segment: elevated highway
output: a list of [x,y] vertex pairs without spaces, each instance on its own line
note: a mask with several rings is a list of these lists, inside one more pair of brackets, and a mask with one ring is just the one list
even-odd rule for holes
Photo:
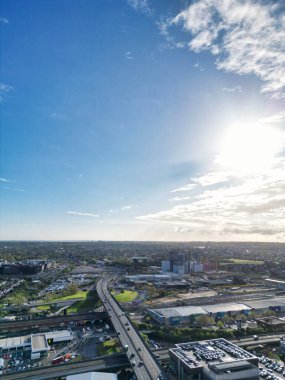
[[125,367],[129,367],[129,362],[125,354],[116,354],[109,356],[101,357],[97,359],[82,362],[70,363],[66,363],[58,365],[51,366],[19,372],[12,372],[8,374],[1,375],[1,380],[45,380],[63,377],[70,375],[78,374],[87,372],[98,371],[114,370],[119,369]]
[[48,317],[32,319],[25,320],[7,321],[0,321],[0,332],[25,329],[28,328],[35,328],[41,326],[54,326],[61,325],[62,323],[66,324],[69,322],[74,322],[84,320],[100,320],[108,317],[108,314],[105,312],[92,312],[88,313],[84,313],[64,316]]
[[108,279],[101,279],[97,285],[97,292],[102,301],[107,312],[112,321],[113,326],[118,336],[123,347],[125,347],[128,358],[138,380],[150,380],[165,379],[165,375],[162,374],[161,368],[149,349],[146,346],[139,334],[131,324],[128,318],[118,304],[111,295],[108,289]]

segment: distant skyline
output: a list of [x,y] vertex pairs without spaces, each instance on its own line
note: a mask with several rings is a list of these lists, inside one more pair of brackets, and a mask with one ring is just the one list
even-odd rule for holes
[[0,17],[1,33],[1,66],[0,99],[1,114],[0,217],[0,240],[81,240],[254,241],[285,242],[285,4],[276,0],[197,0],[193,1],[151,0],[27,0],[22,4],[15,0],[2,0]]

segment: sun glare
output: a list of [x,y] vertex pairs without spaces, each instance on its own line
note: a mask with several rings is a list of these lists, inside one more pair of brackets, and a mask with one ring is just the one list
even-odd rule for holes
[[257,124],[241,124],[239,125],[235,125],[229,129],[222,140],[219,153],[216,158],[215,163],[230,170],[237,175],[244,175],[257,174],[265,171],[271,168],[275,161],[277,155],[282,149],[284,141],[284,133],[279,129],[267,125]]

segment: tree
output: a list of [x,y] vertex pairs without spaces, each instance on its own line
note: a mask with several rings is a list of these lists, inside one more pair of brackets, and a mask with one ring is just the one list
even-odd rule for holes
[[220,329],[223,329],[224,327],[224,325],[222,321],[220,319],[217,323],[217,327]]
[[72,295],[76,294],[79,290],[77,284],[73,283],[71,283],[66,289],[64,292],[66,295]]
[[215,322],[214,318],[207,315],[202,315],[196,318],[196,324],[201,327],[205,327],[215,324]]

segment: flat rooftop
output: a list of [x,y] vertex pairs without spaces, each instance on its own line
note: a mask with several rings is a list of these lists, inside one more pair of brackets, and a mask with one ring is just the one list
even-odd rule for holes
[[190,369],[207,368],[212,371],[216,371],[215,369],[223,371],[226,369],[231,370],[229,369],[235,367],[238,362],[238,366],[248,365],[252,362],[257,361],[257,358],[253,355],[223,338],[211,340],[176,344],[176,347],[169,350],[171,352]]
[[272,307],[285,306],[285,297],[274,297],[274,298],[255,300],[249,300],[243,301],[250,307],[256,309],[267,308]]
[[18,347],[20,348],[21,347],[30,346],[31,344],[31,336],[29,335],[25,335],[27,336],[23,336],[8,338],[0,339],[0,348],[4,350]]
[[252,310],[250,309],[252,308],[247,305],[240,303],[218,303],[220,304],[207,305],[203,305],[201,306],[206,312],[211,313],[226,313],[230,311],[231,312],[240,312],[246,310]]
[[186,317],[192,315],[198,315],[207,314],[207,313],[202,307],[196,306],[183,306],[181,307],[166,308],[156,309],[150,309],[150,311],[160,315],[167,318],[174,317]]
[[59,331],[54,331],[46,332],[45,335],[47,340],[50,339],[73,339],[73,335],[71,331],[69,330],[57,330]]
[[48,346],[45,334],[34,334],[36,335],[31,335],[31,348],[32,352],[46,351],[49,350],[49,346]]

